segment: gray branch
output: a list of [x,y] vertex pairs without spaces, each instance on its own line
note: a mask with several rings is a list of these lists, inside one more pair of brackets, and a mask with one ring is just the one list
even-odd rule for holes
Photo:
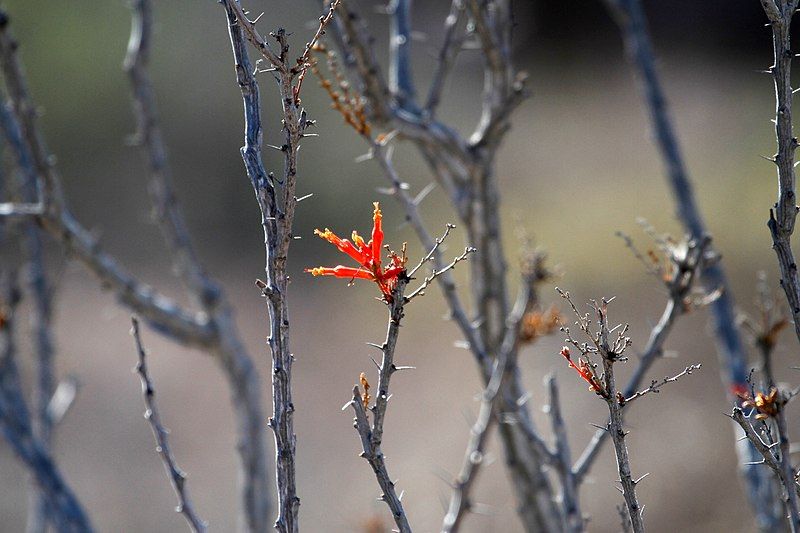
[[450,11],[444,23],[444,39],[438,53],[438,63],[429,90],[425,110],[429,115],[434,116],[440,102],[447,78],[452,70],[457,56],[463,44],[464,38],[456,34],[460,22],[463,18],[464,10],[463,0],[452,0]]
[[416,93],[412,76],[411,57],[411,49],[412,41],[411,36],[412,0],[391,0],[388,7],[388,11],[391,15],[390,32],[390,56],[389,83],[390,89],[394,94],[398,106],[413,113],[418,111],[416,101]]
[[778,181],[778,199],[770,214],[768,223],[781,273],[781,283],[787,298],[797,337],[800,339],[800,278],[791,245],[791,240],[798,211],[796,194],[795,157],[798,141],[793,135],[792,112],[791,62],[794,55],[791,48],[791,21],[798,4],[798,0],[780,0],[777,4],[764,0],[762,4],[769,19],[773,37],[774,64],[769,68],[774,80],[776,107],[775,121],[777,145],[777,152],[773,159],[777,167]]
[[571,467],[572,461],[566,427],[561,411],[556,377],[552,374],[545,378],[550,398],[548,412],[551,422],[555,443],[555,453],[557,457],[556,466],[559,476],[561,487],[561,492],[560,496],[564,519],[564,531],[572,533],[578,533],[584,530],[584,519],[580,508],[579,497],[579,482]]
[[13,277],[5,271],[0,288],[0,305],[4,310],[3,324],[0,328],[0,430],[16,455],[29,471],[45,502],[50,522],[59,533],[88,532],[93,531],[90,521],[77,497],[66,483],[61,473],[50,454],[49,449],[35,434],[31,424],[30,414],[25,401],[16,362],[16,346],[14,341],[15,319],[14,315],[19,296]]
[[470,435],[461,469],[453,483],[453,487],[447,512],[443,520],[441,533],[455,533],[459,530],[463,518],[471,508],[470,492],[475,483],[479,471],[485,459],[486,447],[490,431],[496,419],[494,415],[495,409],[495,404],[504,375],[504,361],[497,361],[488,384],[481,394],[481,404],[477,418],[470,430]]
[[401,533],[410,533],[411,529],[400,498],[397,494],[395,484],[389,476],[386,468],[384,455],[381,448],[384,428],[384,421],[390,395],[389,388],[391,377],[397,370],[394,360],[395,350],[404,311],[405,300],[404,293],[408,280],[401,276],[392,294],[392,300],[389,306],[389,321],[385,340],[381,346],[382,358],[379,368],[378,390],[375,403],[371,409],[373,421],[370,427],[367,412],[357,385],[353,390],[353,397],[350,403],[355,413],[355,427],[360,437],[362,446],[362,456],[366,459],[372,468],[382,492],[381,498],[391,510],[394,522]]
[[198,515],[191,501],[186,484],[187,476],[177,465],[169,445],[168,432],[162,424],[155,396],[154,385],[148,373],[146,362],[146,352],[141,339],[138,320],[132,316],[132,330],[138,356],[136,370],[139,375],[142,387],[142,392],[146,409],[144,416],[150,425],[156,442],[156,449],[161,459],[179,503],[175,511],[182,513],[193,532],[206,532],[207,524]]

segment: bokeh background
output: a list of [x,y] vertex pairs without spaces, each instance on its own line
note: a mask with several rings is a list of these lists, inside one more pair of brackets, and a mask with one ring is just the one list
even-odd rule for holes
[[[507,251],[512,267],[518,245],[513,228],[526,227],[563,273],[557,284],[569,288],[578,300],[615,295],[614,318],[630,322],[635,349],[642,347],[665,302],[665,295],[614,235],[618,229],[630,233],[646,248],[649,243],[634,221],[641,215],[662,231],[681,233],[646,118],[615,27],[599,2],[574,3],[518,2],[515,59],[529,73],[532,96],[519,110],[498,161]],[[360,458],[349,412],[340,412],[360,371],[373,372],[366,342],[383,339],[386,318],[371,286],[308,278],[301,268],[340,261],[332,247],[312,236],[314,227],[367,231],[382,178],[375,164],[354,162],[365,150],[310,79],[303,99],[321,134],[302,145],[298,194],[315,193],[299,206],[291,262],[294,281],[291,297],[301,524],[305,531],[358,532],[371,520],[389,521],[368,466]],[[772,79],[759,72],[770,64],[771,44],[759,2],[646,1],[663,79],[702,210],[724,259],[740,309],[752,311],[756,273],[764,269],[777,288],[776,264],[765,222],[775,194],[775,170],[758,155],[774,153]],[[121,69],[131,19],[125,1],[5,0],[50,147],[57,156],[71,208],[138,277],[180,299],[182,291],[150,214],[142,154],[126,142],[134,129],[126,77]],[[265,309],[252,281],[264,271],[258,211],[238,153],[242,135],[241,102],[234,78],[223,11],[213,0],[158,2],[152,71],[179,197],[200,254],[228,292],[244,337],[263,374],[267,366]],[[78,264],[63,261],[56,245],[50,247],[49,270],[57,277],[56,324],[59,375],[75,374],[83,384],[77,402],[57,431],[55,455],[101,531],[184,531],[145,420],[127,313]],[[736,474],[733,427],[705,311],[682,318],[666,345],[673,356],[657,363],[653,377],[676,373],[689,363],[703,362],[702,371],[637,404],[630,413],[630,447],[635,473],[651,473],[639,490],[651,531],[751,531],[754,525]],[[384,446],[412,522],[420,532],[439,527],[450,479],[459,466],[480,387],[469,353],[454,346],[456,327],[441,318],[446,310],[436,289],[409,311],[398,350],[399,361],[418,368],[395,378]],[[214,531],[234,531],[237,505],[234,424],[225,383],[213,359],[144,331],[159,402],[180,465],[188,472],[195,505]],[[575,456],[605,416],[604,407],[571,375],[557,352],[562,340],[555,335],[524,351],[521,362],[537,416],[543,401],[542,377],[558,373]],[[497,461],[482,472],[475,497],[488,513],[468,518],[466,531],[519,531],[498,445],[492,445]],[[448,84],[440,116],[467,133],[479,115],[480,55],[466,50]],[[613,453],[605,449],[581,495],[593,532],[619,529]],[[440,0],[416,5],[414,64],[421,93],[426,91],[449,2]],[[0,532],[24,530],[26,476],[5,443],[0,443]],[[260,27],[286,26],[299,49],[318,16],[317,1],[254,1],[247,4],[253,12],[265,11]],[[418,192],[432,178],[411,147],[398,145],[395,160],[404,179]],[[261,78],[267,141],[280,145],[278,94],[268,74]],[[409,240],[412,258],[422,253],[389,197],[383,199],[388,243]],[[433,233],[455,218],[438,189],[421,205]],[[785,333],[778,351],[779,377],[796,384],[796,341]],[[382,57],[386,57],[387,21],[377,10],[383,3],[363,1]],[[30,379],[29,344],[21,330],[22,365]],[[448,250],[455,255],[463,243],[457,232]],[[268,166],[281,168],[276,154],[266,152]],[[556,302],[556,294],[547,287],[543,300]],[[2,261],[19,260],[6,250]]]

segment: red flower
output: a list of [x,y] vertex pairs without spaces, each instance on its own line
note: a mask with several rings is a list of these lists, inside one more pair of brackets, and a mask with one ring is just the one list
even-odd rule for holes
[[568,362],[569,366],[577,372],[581,378],[589,384],[591,390],[601,396],[606,397],[606,392],[593,370],[590,364],[586,361],[579,357],[578,366],[572,361],[569,347],[564,346],[560,353]]
[[339,265],[335,267],[318,267],[304,270],[315,276],[328,275],[343,278],[373,280],[379,287],[386,302],[391,301],[391,294],[397,283],[398,277],[405,273],[405,253],[402,257],[391,251],[389,263],[384,270],[381,264],[381,249],[383,245],[382,216],[378,202],[374,202],[373,225],[370,241],[365,243],[364,239],[356,232],[352,231],[352,242],[346,239],[342,239],[326,228],[325,231],[315,230],[315,234],[333,244],[342,252],[348,255],[359,264],[358,268]]

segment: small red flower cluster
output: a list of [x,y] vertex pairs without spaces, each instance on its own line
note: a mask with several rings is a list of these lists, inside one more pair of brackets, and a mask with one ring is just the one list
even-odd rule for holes
[[335,267],[318,267],[304,270],[315,276],[323,276],[327,275],[341,278],[373,280],[378,286],[385,301],[391,302],[391,294],[397,283],[399,277],[405,273],[406,258],[390,251],[389,264],[383,269],[381,262],[381,249],[383,245],[382,214],[378,202],[374,202],[373,225],[370,241],[366,242],[357,232],[353,231],[351,236],[352,240],[342,239],[326,228],[325,231],[315,230],[315,234],[333,244],[342,252],[354,259],[360,266],[356,268],[339,265]]
[[564,345],[560,353],[568,362],[569,366],[577,372],[581,378],[589,384],[589,389],[606,398],[607,393],[598,379],[589,363],[580,357],[577,365],[572,361],[570,349]]

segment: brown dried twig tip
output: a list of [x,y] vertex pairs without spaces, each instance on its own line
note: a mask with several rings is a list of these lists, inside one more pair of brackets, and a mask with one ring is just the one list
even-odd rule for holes
[[616,235],[622,239],[631,252],[643,265],[648,273],[658,279],[671,294],[682,294],[683,311],[687,312],[711,304],[721,296],[721,290],[705,291],[699,287],[696,291],[692,289],[696,272],[715,263],[719,257],[710,247],[710,236],[700,239],[688,238],[678,240],[668,234],[660,234],[648,223],[643,219],[639,219],[638,223],[655,244],[655,249],[650,248],[643,253],[636,247],[632,238],[619,230]]
[[330,98],[332,108],[341,114],[346,124],[350,126],[360,135],[370,137],[372,129],[367,120],[366,104],[362,96],[353,90],[349,82],[342,73],[335,52],[328,49],[319,42],[310,52],[325,53],[328,69],[332,76],[334,81],[329,80],[320,69],[317,62],[313,57],[309,58],[308,66],[312,72],[318,79],[320,85]]
[[359,380],[364,391],[361,397],[364,408],[366,411],[369,407],[369,404],[371,400],[371,396],[369,394],[370,385],[364,372],[361,372]]

